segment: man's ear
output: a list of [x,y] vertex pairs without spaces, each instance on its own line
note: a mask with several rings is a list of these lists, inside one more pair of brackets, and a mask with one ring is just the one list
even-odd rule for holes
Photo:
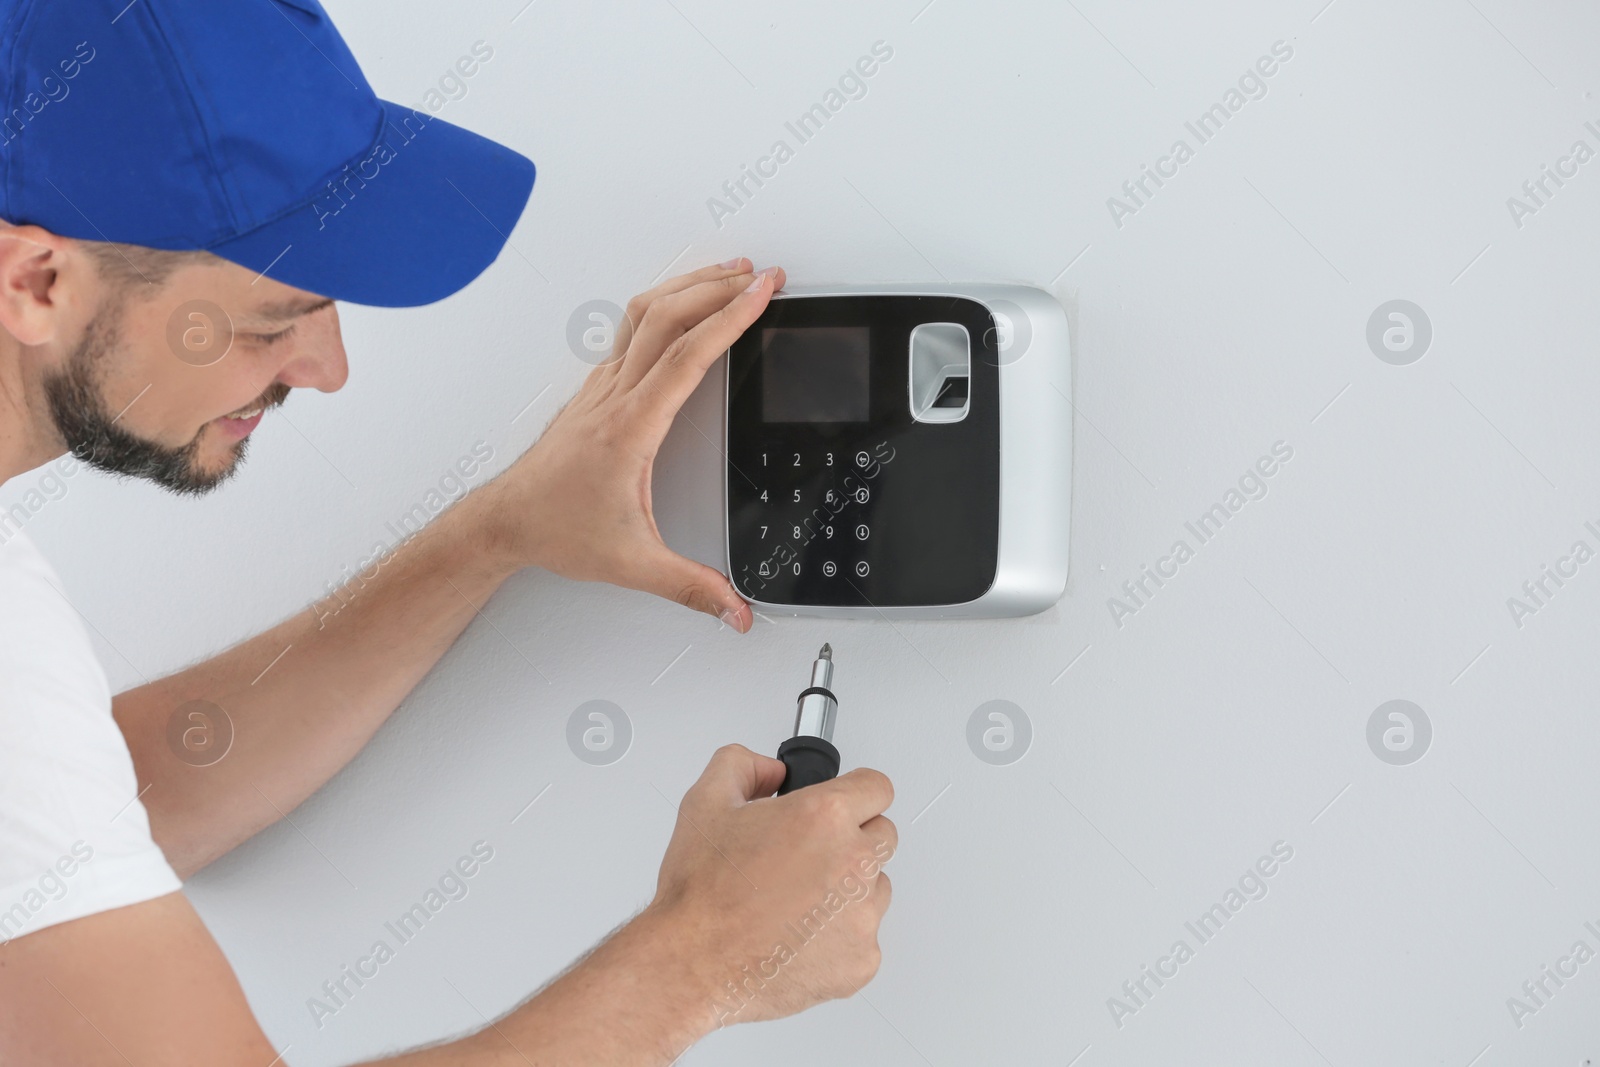
[[93,269],[71,246],[70,241],[33,225],[16,226],[0,221],[0,323],[20,344],[34,346],[50,342],[57,334],[68,302],[63,300],[65,284],[63,267],[68,260],[77,259],[77,275]]

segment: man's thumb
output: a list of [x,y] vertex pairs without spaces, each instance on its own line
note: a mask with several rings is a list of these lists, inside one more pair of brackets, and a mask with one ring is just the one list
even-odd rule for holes
[[753,618],[749,606],[735,590],[727,577],[714,569],[671,552],[665,546],[646,563],[646,591],[720,619],[741,634],[749,629]]

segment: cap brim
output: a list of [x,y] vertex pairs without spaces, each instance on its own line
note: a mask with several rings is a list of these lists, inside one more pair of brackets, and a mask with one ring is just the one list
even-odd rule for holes
[[375,152],[343,169],[313,202],[243,235],[209,248],[210,252],[289,285],[338,300],[375,306],[404,307],[433,303],[465,287],[496,259],[527,203],[535,178],[535,166],[526,157],[486,138],[407,107],[382,100],[385,117],[384,137]]

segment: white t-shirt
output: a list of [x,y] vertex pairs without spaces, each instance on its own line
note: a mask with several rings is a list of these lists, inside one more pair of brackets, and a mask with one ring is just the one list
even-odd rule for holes
[[66,921],[178,891],[181,884],[151,836],[129,752],[111,712],[111,692],[82,621],[68,601],[58,578],[26,534],[0,534],[0,699],[0,942]]

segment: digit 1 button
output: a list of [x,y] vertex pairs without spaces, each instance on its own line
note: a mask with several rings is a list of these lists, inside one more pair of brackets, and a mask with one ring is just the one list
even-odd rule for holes
[[867,524],[859,524],[855,529],[855,535],[859,541],[863,541],[867,540],[870,534],[870,530]]
[[835,575],[837,571],[836,563],[830,560],[824,562],[822,566],[822,571],[824,576],[831,577]]
[[871,458],[865,450],[856,452],[855,461],[857,466],[864,469],[871,463]]
[[856,563],[855,568],[855,572],[858,577],[866,577],[870,569],[868,563],[864,560]]

